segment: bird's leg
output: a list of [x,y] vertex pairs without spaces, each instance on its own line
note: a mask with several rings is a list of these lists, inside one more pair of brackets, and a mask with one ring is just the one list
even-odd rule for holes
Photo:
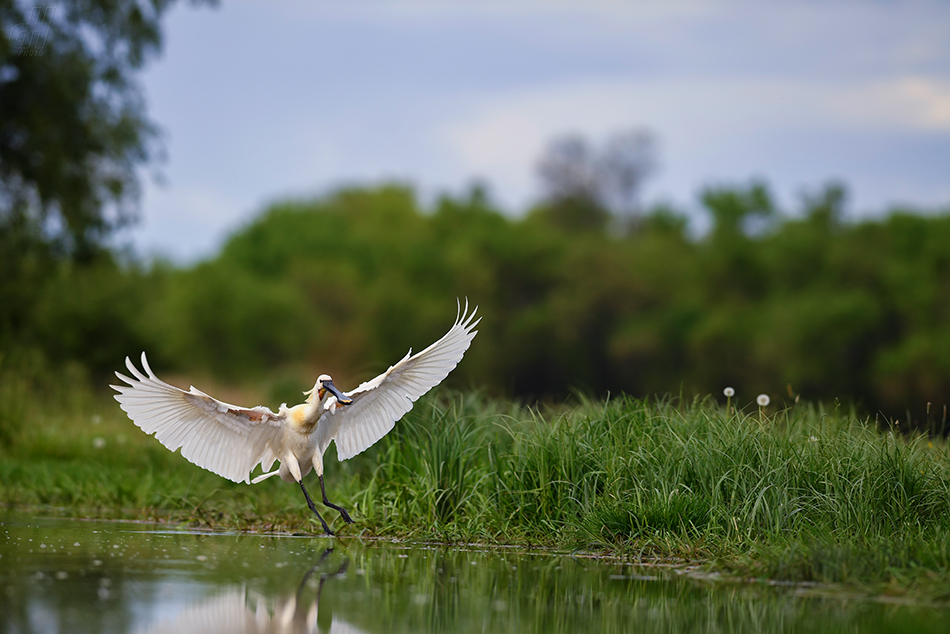
[[323,499],[324,505],[338,511],[341,515],[344,521],[348,524],[354,523],[345,508],[334,504],[329,501],[326,493],[323,475],[320,473],[319,478]]
[[328,525],[316,509],[315,505],[303,484],[302,479],[297,481],[298,482],[306,498],[309,507],[315,514],[320,521],[326,534],[332,536],[333,534]]

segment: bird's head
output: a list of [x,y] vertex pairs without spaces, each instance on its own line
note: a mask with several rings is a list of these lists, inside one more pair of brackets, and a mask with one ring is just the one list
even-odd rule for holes
[[352,403],[352,399],[344,394],[336,388],[330,376],[322,373],[318,378],[313,388],[305,393],[308,403],[312,403],[315,401],[322,402],[328,392],[335,396],[339,403],[344,405]]

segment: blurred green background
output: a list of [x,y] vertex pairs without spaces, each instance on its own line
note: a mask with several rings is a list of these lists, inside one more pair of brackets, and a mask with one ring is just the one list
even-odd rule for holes
[[411,186],[397,183],[338,189],[327,194],[276,202],[230,236],[214,256],[190,265],[144,259],[116,247],[109,238],[134,218],[140,192],[140,169],[154,158],[155,125],[148,120],[135,73],[161,48],[161,17],[171,2],[127,2],[56,5],[64,11],[42,13],[13,1],[0,3],[0,342],[0,431],[17,426],[24,394],[49,395],[72,387],[105,393],[112,372],[145,349],[161,376],[243,387],[275,404],[296,401],[318,373],[330,372],[344,388],[366,379],[444,334],[456,314],[456,298],[467,298],[483,315],[480,334],[449,383],[521,400],[563,399],[574,391],[590,394],[717,394],[733,386],[744,404],[765,392],[778,404],[799,399],[852,402],[864,413],[943,431],[950,384],[950,213],[896,208],[868,220],[847,219],[845,184],[820,184],[793,209],[781,209],[765,180],[706,187],[698,196],[702,217],[673,205],[641,205],[641,185],[655,171],[655,147],[648,129],[617,135],[597,157],[580,137],[555,139],[538,162],[543,192],[531,209],[504,210],[481,188],[423,203]]
[[[906,419],[908,410],[919,425],[939,421],[950,385],[950,217],[894,210],[884,219],[850,223],[840,219],[841,190],[833,185],[809,200],[794,218],[776,213],[764,184],[709,190],[701,198],[713,228],[700,238],[689,236],[685,218],[669,207],[648,210],[635,228],[622,234],[610,229],[606,210],[570,199],[542,204],[516,220],[491,207],[477,188],[468,197],[441,199],[433,209],[422,209],[410,189],[398,185],[344,190],[320,199],[277,203],[228,240],[217,257],[188,267],[128,260],[105,248],[85,262],[59,256],[39,238],[27,248],[4,248],[0,292],[0,364],[5,377],[48,373],[53,388],[72,376],[101,388],[127,356],[147,351],[155,371],[212,377],[233,384],[266,384],[271,399],[293,401],[318,372],[332,372],[341,386],[353,386],[440,337],[455,317],[455,297],[468,298],[484,316],[477,338],[450,383],[523,399],[562,398],[574,389],[594,394],[717,393],[729,385],[748,401],[761,392],[787,402],[796,398],[855,401],[864,412]],[[742,220],[759,214],[767,221],[751,234]]]

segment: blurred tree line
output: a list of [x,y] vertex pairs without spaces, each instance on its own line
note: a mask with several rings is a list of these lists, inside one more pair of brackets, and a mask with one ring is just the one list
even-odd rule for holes
[[[846,222],[842,215],[844,189],[832,184],[806,200],[798,214],[780,215],[766,185],[754,182],[746,186],[709,188],[700,197],[712,227],[703,238],[689,237],[685,215],[662,205],[642,213],[636,230],[619,236],[581,212],[586,222],[576,223],[577,207],[591,202],[568,198],[548,200],[517,220],[495,210],[479,187],[462,197],[445,197],[431,210],[421,209],[410,188],[395,186],[344,190],[316,200],[278,203],[230,238],[216,258],[184,269],[161,263],[148,266],[103,257],[90,264],[62,261],[40,283],[18,288],[30,315],[3,331],[2,349],[38,349],[53,366],[76,361],[101,377],[120,367],[123,357],[147,350],[155,368],[167,371],[203,371],[232,381],[255,381],[282,370],[299,377],[301,387],[318,372],[333,372],[341,385],[353,385],[440,336],[455,317],[455,297],[469,297],[484,317],[477,340],[452,379],[457,386],[476,386],[519,397],[561,397],[572,389],[642,395],[656,392],[719,393],[728,384],[750,399],[760,391],[788,399],[854,399],[866,410],[904,418],[907,409],[923,420],[928,400],[936,417],[950,390],[950,215],[922,215],[896,209],[882,219]],[[9,303],[0,308],[8,325]]]
[[[97,312],[100,303],[124,289],[94,277],[98,274],[112,275],[109,280],[125,279],[116,267],[115,255],[105,244],[111,233],[135,219],[140,191],[137,170],[160,153],[157,129],[147,116],[135,73],[162,48],[161,19],[175,0],[53,0],[40,5],[22,0],[0,0],[0,444],[19,424],[37,392],[47,393],[62,383],[75,383],[86,365],[96,368],[104,363],[114,331],[120,342],[135,317],[113,307]],[[75,310],[80,321],[56,324],[50,313],[66,314]],[[81,289],[68,286],[73,281],[89,285],[89,306]],[[68,367],[49,365],[69,356],[79,360]],[[45,331],[51,327],[65,329],[47,341]],[[192,4],[214,4],[214,0],[192,0]],[[82,337],[98,337],[103,349],[92,340],[82,341]],[[68,285],[61,295],[56,285]],[[62,343],[70,350],[53,350]]]
[[521,218],[510,218],[492,205],[482,188],[422,210],[410,188],[395,186],[343,190],[318,199],[277,204],[230,238],[216,258],[190,267],[138,262],[107,247],[108,236],[135,216],[139,188],[135,171],[157,153],[155,126],[147,119],[134,74],[161,46],[160,20],[173,0],[64,0],[41,8],[14,0],[0,1],[0,436],[29,385],[52,389],[86,374],[101,382],[129,356],[147,349],[156,370],[202,372],[234,381],[286,380],[271,392],[289,400],[319,372],[333,372],[341,385],[352,385],[397,361],[410,346],[426,346],[443,333],[455,315],[454,297],[468,297],[484,315],[479,337],[451,381],[524,398],[560,397],[572,389],[642,395],[656,392],[717,393],[728,384],[741,394],[855,400],[869,413],[938,417],[950,391],[950,214],[922,215],[896,208],[882,219],[847,222],[843,216],[844,188],[833,184],[805,199],[795,214],[781,214],[765,183],[706,189],[700,200],[712,228],[699,239],[689,232],[686,213],[666,205],[644,210],[639,189],[656,166],[653,135],[640,129],[616,135],[597,148],[577,136],[554,140],[538,163],[546,198]]

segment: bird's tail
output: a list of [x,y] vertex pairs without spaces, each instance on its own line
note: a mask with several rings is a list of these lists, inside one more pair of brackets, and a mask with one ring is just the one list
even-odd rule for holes
[[275,475],[279,475],[279,469],[278,469],[271,472],[263,474],[254,478],[251,482],[252,484],[256,484],[269,478]]

